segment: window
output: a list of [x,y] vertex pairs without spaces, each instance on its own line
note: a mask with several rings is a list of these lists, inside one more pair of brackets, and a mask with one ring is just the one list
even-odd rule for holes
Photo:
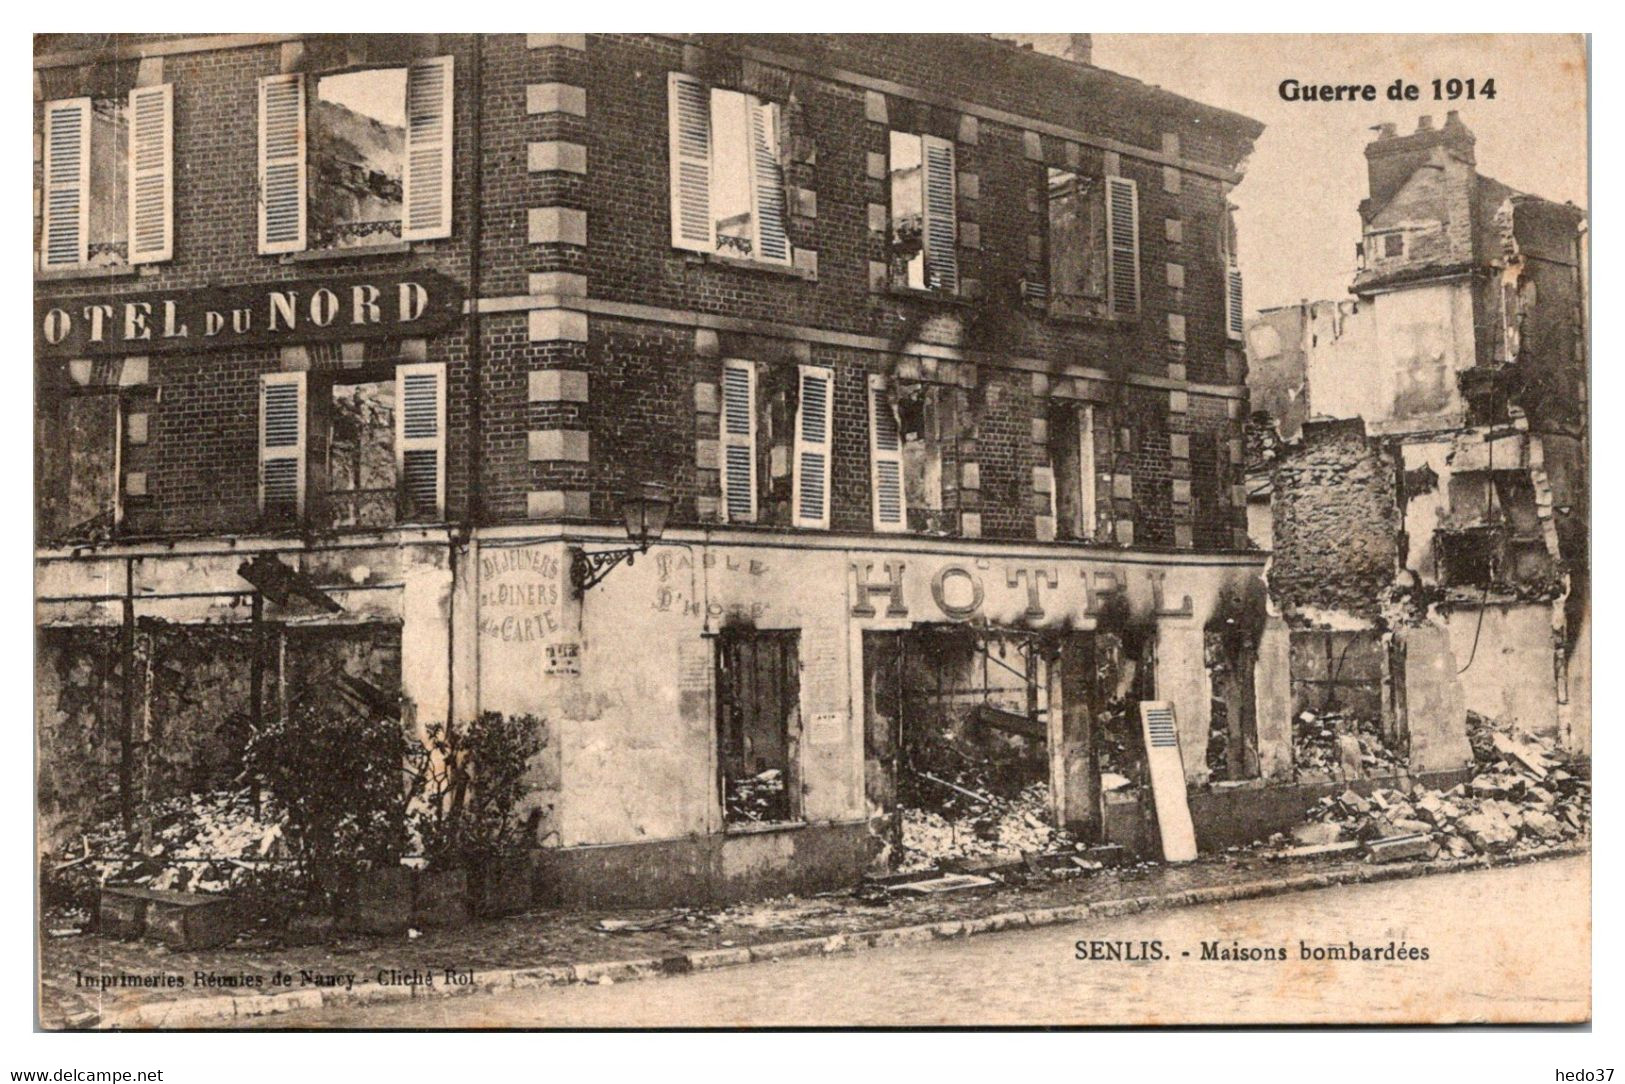
[[446,237],[451,234],[453,81],[453,60],[449,56],[421,60],[402,67],[373,68],[316,75],[292,73],[261,78],[259,86],[259,245],[261,253],[284,253],[315,249],[344,249]]
[[1048,292],[1052,299],[1088,298],[1103,299],[1106,294],[1106,220],[1104,200],[1105,187],[1099,180],[1083,177],[1072,171],[1050,168],[1048,172]]
[[1137,185],[1130,179],[1110,176],[1106,180],[1109,256],[1108,288],[1110,312],[1117,317],[1138,315],[1140,306]]
[[377,527],[441,519],[444,506],[444,366],[416,362],[399,366],[333,373],[274,373],[262,377],[260,423],[260,502],[265,519],[271,523],[310,521],[322,527]]
[[58,99],[44,104],[42,215],[40,265],[43,269],[112,268],[171,259],[173,246],[172,171],[173,94],[171,84],[134,88],[126,97]]
[[1384,234],[1382,238],[1383,246],[1383,257],[1388,258],[1396,258],[1403,257],[1405,253],[1405,236],[1403,232],[1395,231]]
[[1096,522],[1095,411],[1094,405],[1057,402],[1052,405],[1049,418],[1049,464],[1052,471],[1054,510],[1058,538],[1087,541],[1094,539]]
[[792,262],[792,248],[786,226],[786,197],[780,105],[741,92],[711,87],[683,73],[671,72],[668,81],[670,139],[672,244],[676,247],[735,258],[787,265]]
[[800,816],[799,736],[799,632],[731,629],[718,636],[717,656],[719,785],[725,826],[732,827],[796,821]]
[[902,450],[905,510],[908,530],[946,534],[949,525],[944,496],[944,452],[949,436],[953,431],[954,389],[919,383],[904,383],[899,388],[896,403]]
[[811,366],[799,366],[799,390],[795,428],[794,467],[792,504],[794,526],[827,529],[829,525],[829,483],[831,460],[832,395],[833,373],[830,369]]
[[111,390],[85,394],[70,394],[59,401],[42,422],[48,427],[40,439],[39,493],[42,533],[54,538],[80,540],[109,537],[118,526],[122,515],[120,485],[123,416],[118,392]]
[[933,136],[891,131],[889,147],[890,219],[889,245],[892,282],[896,286],[953,293],[958,289],[955,148],[951,142]]

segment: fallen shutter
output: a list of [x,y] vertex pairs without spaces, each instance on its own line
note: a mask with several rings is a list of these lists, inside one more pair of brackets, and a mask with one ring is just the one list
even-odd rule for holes
[[955,148],[952,143],[937,137],[921,136],[924,168],[923,231],[925,254],[925,279],[927,288],[958,292]]
[[295,73],[262,77],[259,82],[259,252],[266,254],[300,251],[306,247],[306,161],[305,88],[302,75]]
[[710,92],[706,85],[680,72],[670,72],[668,78],[671,228],[673,246],[708,253],[716,250],[715,223],[711,209],[711,137]]
[[1109,310],[1115,315],[1136,315],[1140,309],[1137,188],[1133,180],[1117,177],[1107,178],[1109,253]]
[[1237,340],[1241,339],[1244,333],[1245,315],[1243,304],[1243,290],[1242,273],[1232,260],[1227,269],[1227,289],[1226,304],[1228,337]]
[[129,101],[130,126],[129,171],[129,263],[165,262],[173,256],[173,84],[133,88]]
[[721,434],[722,454],[723,520],[730,522],[754,522],[757,514],[756,459],[756,376],[754,363],[748,361],[730,360],[724,362],[723,376]]
[[878,531],[897,532],[906,529],[906,512],[904,501],[902,447],[898,420],[889,390],[883,377],[872,375],[869,379],[871,478],[874,528]]
[[403,364],[397,368],[396,443],[397,472],[403,497],[403,518],[412,523],[442,519],[444,502],[445,367],[436,363]]
[[450,237],[452,210],[453,89],[453,57],[443,56],[414,62],[407,68],[405,164],[403,172],[403,208],[402,239],[408,241]]
[[78,267],[88,262],[89,204],[89,144],[91,99],[87,97],[53,101],[46,104],[44,120],[44,184],[42,238],[42,264],[45,268]]
[[829,483],[831,440],[831,390],[833,375],[831,369],[801,365],[799,402],[797,413],[793,491],[793,525],[798,527],[827,528],[829,523]]
[[751,180],[755,206],[753,220],[756,232],[754,250],[757,258],[765,261],[786,264],[791,263],[791,249],[786,228],[786,204],[782,170],[777,144],[777,106],[750,98],[748,102],[751,143]]
[[1141,701],[1139,705],[1146,761],[1164,858],[1170,862],[1190,861],[1198,857],[1173,703],[1165,701]]
[[262,513],[271,517],[286,518],[302,516],[304,509],[306,464],[305,374],[301,372],[268,374],[262,377],[260,425],[260,500]]

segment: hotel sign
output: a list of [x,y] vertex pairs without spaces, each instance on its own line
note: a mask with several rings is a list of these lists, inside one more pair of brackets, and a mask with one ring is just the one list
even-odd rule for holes
[[456,283],[436,271],[403,274],[357,276],[161,292],[141,295],[95,295],[35,302],[37,352],[44,357],[75,358],[187,350],[195,351],[388,337],[422,337],[445,327],[462,314],[463,293]]

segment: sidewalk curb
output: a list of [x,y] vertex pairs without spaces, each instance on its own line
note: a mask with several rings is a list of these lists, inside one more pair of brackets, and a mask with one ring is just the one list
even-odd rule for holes
[[499,992],[503,990],[578,984],[610,984],[665,975],[713,970],[759,962],[916,944],[1008,930],[1060,925],[1090,918],[1115,918],[1146,911],[1259,898],[1340,885],[1372,883],[1515,865],[1586,854],[1590,847],[1571,844],[1535,854],[1478,856],[1432,863],[1398,863],[1331,872],[1309,873],[1146,896],[1000,913],[978,918],[859,931],[746,946],[699,950],[667,956],[481,971],[473,986],[381,987],[369,982],[346,990],[294,990],[274,994],[220,995],[153,1002],[113,1010],[82,1028],[123,1030],[182,1029],[322,1007]]

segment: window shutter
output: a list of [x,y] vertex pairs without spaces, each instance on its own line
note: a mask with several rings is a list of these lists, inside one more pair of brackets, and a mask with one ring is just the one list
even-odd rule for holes
[[445,366],[434,363],[398,365],[396,376],[396,453],[397,475],[403,496],[404,516],[408,521],[423,522],[442,518],[444,501]]
[[800,366],[800,391],[796,425],[795,468],[793,483],[793,525],[799,527],[827,528],[829,523],[829,480],[831,449],[832,370],[820,367]]
[[951,142],[932,136],[921,136],[924,170],[923,225],[927,287],[957,293],[958,279],[957,256],[957,221],[955,148]]
[[305,85],[299,73],[262,77],[259,82],[259,252],[269,254],[299,251],[306,247],[306,164]]
[[1079,461],[1078,480],[1078,521],[1075,526],[1074,537],[1087,541],[1095,537],[1097,527],[1096,496],[1095,417],[1093,405],[1086,404],[1079,407],[1077,424]]
[[262,513],[284,517],[302,516],[304,509],[306,470],[305,454],[306,438],[306,380],[303,372],[269,374],[262,377],[260,423],[260,500]]
[[1136,315],[1140,309],[1137,187],[1132,180],[1111,176],[1107,181],[1109,252],[1109,309],[1115,315]]
[[871,483],[873,498],[873,523],[876,531],[895,532],[906,529],[906,509],[904,504],[903,461],[899,422],[885,379],[875,374],[869,378]]
[[723,519],[728,522],[753,522],[757,516],[756,454],[756,374],[754,364],[748,361],[729,360],[724,363],[723,377],[721,433],[722,453]]
[[48,102],[44,109],[44,186],[42,236],[42,265],[46,268],[81,266],[88,261],[89,205],[89,142],[91,99],[87,97]]
[[754,250],[757,258],[765,261],[786,264],[791,263],[791,248],[786,228],[786,203],[782,169],[777,146],[777,106],[750,98],[749,103],[752,154],[751,159],[751,180],[755,203],[753,221],[756,232]]
[[414,62],[408,68],[406,98],[405,167],[403,171],[403,208],[402,239],[408,241],[450,237],[452,212],[453,89],[453,57],[443,56]]
[[129,206],[129,262],[133,264],[170,260],[173,254],[173,84],[134,88],[130,93]]
[[1228,338],[1238,340],[1244,336],[1245,312],[1243,302],[1243,279],[1238,266],[1233,261],[1228,265],[1226,282],[1227,288],[1226,305]]
[[678,72],[670,72],[668,78],[671,225],[673,246],[708,253],[716,250],[715,223],[711,208],[711,125],[709,88],[697,80]]

